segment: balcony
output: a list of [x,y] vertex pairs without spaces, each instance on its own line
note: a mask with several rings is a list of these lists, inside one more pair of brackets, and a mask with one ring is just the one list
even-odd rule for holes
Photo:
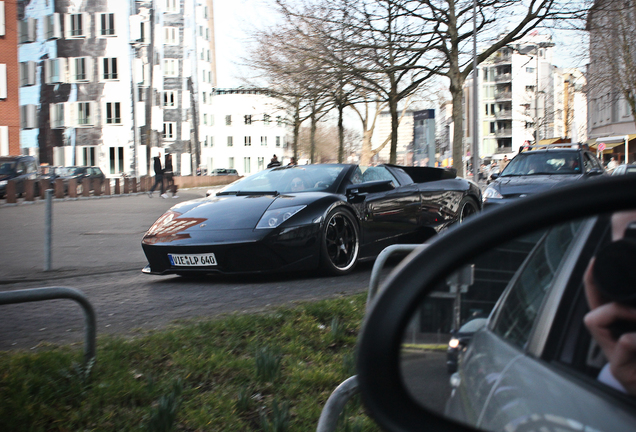
[[496,92],[494,98],[495,96],[495,100],[511,100],[512,98],[512,92]]
[[495,76],[495,82],[511,82],[512,80],[512,74],[510,73],[504,73],[506,74],[502,74]]
[[495,131],[495,136],[498,138],[512,137],[512,129],[510,128],[502,128],[504,129],[499,129]]
[[512,110],[502,110],[495,113],[495,118],[498,119],[511,119],[512,117]]
[[499,147],[495,150],[495,154],[501,154],[510,153],[512,152],[512,148],[511,146],[509,147]]
[[512,55],[510,54],[504,54],[500,55],[496,55],[492,58],[492,62],[496,64],[505,63],[511,63],[512,59]]

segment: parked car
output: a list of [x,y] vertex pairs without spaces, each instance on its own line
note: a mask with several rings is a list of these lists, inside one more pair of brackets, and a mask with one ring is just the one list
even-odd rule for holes
[[76,180],[77,189],[77,193],[80,194],[83,192],[83,180],[87,178],[91,179],[91,186],[92,188],[94,178],[103,182],[105,180],[105,176],[100,167],[86,166],[71,166],[69,167],[62,167],[56,170],[57,178],[63,179],[65,187],[65,193],[68,193],[68,188],[69,180],[74,179]]
[[622,164],[616,168],[612,171],[612,175],[620,175],[636,173],[636,164]]
[[[423,424],[429,430],[466,431],[480,430],[513,432],[530,431],[633,431],[636,424],[636,406],[633,386],[621,388],[622,375],[607,380],[608,361],[619,370],[626,367],[636,370],[636,360],[632,354],[622,363],[616,363],[621,357],[611,350],[624,349],[634,337],[634,321],[625,313],[622,320],[609,313],[627,296],[633,296],[635,245],[618,259],[603,259],[608,273],[614,277],[625,275],[624,294],[596,291],[595,286],[604,286],[607,279],[599,277],[596,266],[611,245],[636,230],[636,176],[607,176],[594,182],[575,183],[485,212],[431,240],[427,247],[415,251],[390,275],[381,292],[371,304],[360,334],[357,355],[358,381],[367,410],[386,431],[420,431]],[[534,245],[526,258],[508,278],[509,282],[489,315],[487,324],[475,333],[450,380],[440,377],[439,369],[444,367],[445,357],[423,348],[419,358],[413,354],[413,322],[426,322],[429,301],[445,298],[452,302],[459,298],[443,288],[450,274],[478,260],[494,248],[518,236],[531,239]],[[602,313],[605,321],[598,323],[594,338],[590,330],[589,309]],[[471,310],[460,299],[455,310],[465,316]],[[628,334],[624,339],[617,333],[619,323]],[[479,303],[479,297],[473,297],[474,304]]]
[[385,165],[374,167],[343,164],[319,164],[270,168],[230,184],[212,196],[179,204],[161,216],[143,237],[142,246],[149,263],[143,272],[153,274],[178,274],[220,272],[227,273],[311,270],[319,267],[333,274],[349,274],[358,261],[373,259],[385,246],[396,243],[423,242],[441,230],[474,214],[481,210],[481,191],[475,183],[456,177],[454,171],[440,168],[408,167]]
[[466,350],[475,332],[481,329],[487,322],[487,318],[475,318],[468,321],[457,330],[453,330],[451,334],[451,338],[448,343],[446,365],[449,373],[453,373],[457,371],[460,354],[463,354]]
[[37,161],[33,156],[23,155],[18,156],[0,156],[0,197],[5,197],[7,184],[11,180],[15,182],[16,192],[16,196],[21,196],[25,191],[25,180],[35,180],[34,191],[36,195],[39,193],[39,186],[37,182],[39,179],[39,173]]
[[209,175],[212,176],[223,176],[227,175],[234,176],[238,176],[238,173],[236,169],[217,168],[212,170]]
[[527,151],[517,154],[500,173],[491,175],[491,182],[483,193],[484,207],[489,207],[510,202],[523,197],[576,181],[584,180],[606,174],[605,170],[594,154],[582,146],[557,144],[544,146],[533,146]]

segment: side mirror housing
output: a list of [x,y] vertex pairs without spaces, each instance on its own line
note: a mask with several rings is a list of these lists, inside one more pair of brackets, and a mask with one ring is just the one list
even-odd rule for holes
[[347,197],[353,197],[370,193],[376,193],[389,191],[395,189],[395,187],[392,180],[382,180],[378,181],[374,181],[360,184],[354,184],[346,186],[346,193]]

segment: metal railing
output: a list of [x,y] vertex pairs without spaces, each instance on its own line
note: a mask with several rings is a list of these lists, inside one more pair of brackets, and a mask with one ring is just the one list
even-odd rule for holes
[[[332,432],[336,430],[338,420],[347,402],[355,395],[359,393],[358,380],[357,375],[354,375],[342,382],[332,393],[328,399],[320,415],[316,432]],[[367,299],[367,310],[371,303],[371,300],[379,293],[380,276],[386,261],[393,255],[397,253],[409,253],[419,248],[426,248],[427,244],[403,244],[389,246],[383,250],[378,256],[375,261],[371,274]]]
[[85,295],[80,291],[72,288],[64,287],[45,287],[39,288],[0,292],[0,305],[59,299],[70,299],[76,301],[83,308],[85,316],[85,329],[84,358],[85,366],[95,359],[96,351],[96,318],[95,311]]

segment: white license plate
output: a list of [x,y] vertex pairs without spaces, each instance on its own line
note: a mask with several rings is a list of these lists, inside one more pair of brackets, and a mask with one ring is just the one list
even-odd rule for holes
[[206,266],[216,266],[217,262],[214,253],[208,253],[206,254],[168,254],[168,258],[173,266],[187,267]]

